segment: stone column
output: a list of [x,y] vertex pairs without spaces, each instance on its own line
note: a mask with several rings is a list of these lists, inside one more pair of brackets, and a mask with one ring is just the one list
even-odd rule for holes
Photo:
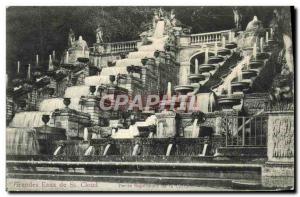
[[277,188],[294,188],[294,111],[277,111],[275,112],[269,112],[268,125],[268,139],[267,150],[268,160],[265,164],[262,169],[262,184],[264,187]]
[[188,76],[190,73],[190,62],[186,61],[188,62],[182,62],[180,63],[179,72],[179,85],[187,85],[188,83]]

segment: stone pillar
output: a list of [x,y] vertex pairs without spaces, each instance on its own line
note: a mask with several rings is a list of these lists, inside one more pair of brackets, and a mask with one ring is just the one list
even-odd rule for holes
[[188,76],[190,73],[190,62],[182,62],[180,63],[179,72],[179,85],[185,85],[189,84],[188,80]]
[[172,111],[162,111],[164,112],[155,114],[157,118],[158,123],[157,124],[157,130],[156,137],[159,138],[166,138],[175,137],[176,135],[176,123],[175,116],[176,118],[176,113]]
[[90,114],[92,124],[97,125],[99,125],[100,121],[99,123],[99,117],[100,109],[98,104],[99,102],[99,100],[97,100],[96,96],[89,96],[85,102],[84,101],[84,105],[83,112],[89,114]]
[[90,115],[86,113],[76,111],[68,108],[65,108],[54,112],[52,116],[53,116],[54,122],[54,127],[62,128],[66,130],[66,133],[67,139],[76,138],[83,138],[84,128],[90,126]]
[[262,169],[262,184],[264,187],[277,188],[294,188],[294,139],[294,111],[277,111],[275,112],[269,112],[268,125],[268,139],[267,150],[268,160],[265,164]]

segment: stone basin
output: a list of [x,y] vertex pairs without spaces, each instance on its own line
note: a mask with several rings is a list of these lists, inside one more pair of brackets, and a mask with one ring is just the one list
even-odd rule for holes
[[269,39],[267,43],[269,45],[274,45],[276,43],[275,40],[271,39]]
[[249,64],[249,68],[252,69],[257,69],[262,67],[263,66],[263,62],[259,61],[251,61]]
[[262,60],[267,59],[271,56],[267,53],[258,53],[256,57],[258,60]]
[[237,47],[237,44],[232,42],[230,43],[225,44],[225,48],[229,49],[233,49]]
[[182,85],[178,86],[175,86],[174,88],[176,93],[179,93],[181,95],[186,95],[188,93],[193,91],[194,89],[194,87],[190,85]]
[[216,67],[216,65],[212,64],[202,64],[199,69],[200,72],[202,73],[211,71],[215,69]]
[[240,98],[236,98],[227,97],[223,98],[219,98],[218,100],[218,103],[222,110],[232,110],[233,106],[238,105],[239,105],[241,101]]
[[209,57],[208,62],[208,64],[212,64],[219,63],[224,61],[224,57],[220,56],[211,56],[213,57]]
[[223,56],[230,55],[231,53],[231,51],[230,50],[225,48],[226,49],[219,49],[217,52],[218,55]]
[[251,79],[249,78],[256,77],[258,75],[257,71],[253,70],[249,69],[251,70],[243,70],[242,73],[243,79]]
[[190,83],[197,83],[206,79],[206,77],[202,74],[190,74],[192,75],[188,75],[190,76],[188,77],[190,81]]
[[233,92],[243,92],[248,90],[250,86],[250,83],[248,82],[243,81],[239,81],[237,82],[233,82],[231,83],[232,91]]
[[79,57],[78,56],[77,61],[84,63],[85,63],[89,62],[89,58]]

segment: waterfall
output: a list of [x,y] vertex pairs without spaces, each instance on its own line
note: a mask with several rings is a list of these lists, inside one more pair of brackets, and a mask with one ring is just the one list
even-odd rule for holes
[[218,87],[217,92],[221,92],[223,88],[224,89],[227,89],[227,93],[228,91],[230,96],[231,94],[231,82],[236,76],[236,74],[238,70],[242,70],[243,66],[249,62],[250,60],[250,56],[246,56],[243,60],[239,62],[237,66],[235,66],[228,76],[225,78],[223,84]]
[[39,63],[39,55],[37,53],[36,58],[36,65],[40,64]]
[[[52,98],[50,99],[46,99],[41,102],[39,107],[39,111],[43,111],[48,112],[55,111],[57,109],[64,109],[65,107],[65,105],[63,103],[63,98]],[[79,104],[80,100],[80,98],[71,98],[71,102],[69,106],[67,106],[71,109],[78,110],[76,111],[81,111],[81,105]]]
[[[79,86],[74,86],[68,87],[65,91],[64,97],[69,98],[80,98],[82,96],[88,96],[90,93],[89,86],[86,86],[83,85]],[[72,100],[71,101],[72,103]]]
[[167,89],[167,100],[171,100],[172,96],[171,83],[172,82],[168,82]]
[[31,65],[29,63],[27,73],[27,79],[30,79],[31,77]]
[[49,61],[48,70],[53,70],[53,67],[51,55],[49,55]]
[[68,65],[69,59],[69,51],[67,51],[66,54],[66,62]]
[[198,120],[199,119],[195,119],[193,123],[192,132],[192,136],[191,137],[193,138],[197,138],[199,135],[199,127],[197,126]]
[[263,53],[263,44],[264,38],[262,36],[260,39],[260,52]]
[[106,156],[110,147],[111,147],[111,144],[107,144],[104,150],[103,155],[104,156]]
[[62,146],[60,146],[54,151],[53,155],[55,156],[58,155],[59,151],[61,150]]
[[214,49],[215,51],[215,56],[217,56],[218,50],[218,46],[216,41],[215,43]]
[[226,42],[225,44],[226,40],[225,42],[225,36],[222,36],[222,48],[225,48]]
[[155,29],[154,36],[155,38],[159,38],[163,37],[164,29],[164,25],[165,27],[164,21],[158,21]]
[[269,34],[267,30],[266,35],[266,42],[268,45],[269,38]]
[[167,148],[166,156],[170,156],[173,145],[174,144],[169,144]]
[[132,156],[136,156],[138,152],[139,148],[139,144],[135,144],[135,145],[133,149]]
[[93,146],[89,146],[87,150],[85,151],[84,156],[88,156],[91,155],[92,152],[94,147]]
[[152,132],[150,132],[148,136],[148,138],[153,138],[154,133]]
[[20,61],[17,61],[17,72],[19,75],[20,71]]
[[54,49],[52,53],[53,59],[54,61],[55,59],[55,51]]
[[22,112],[16,113],[13,119],[9,125],[9,127],[26,128],[40,127],[44,125],[43,120],[42,122],[42,117],[44,114],[49,115],[51,116],[52,112],[43,112],[33,111],[31,112]]
[[198,59],[195,59],[195,74],[198,74],[199,72],[199,70]]
[[253,50],[253,56],[256,60],[257,54],[257,48],[256,43],[254,43]]
[[6,151],[7,155],[37,155],[40,153],[38,139],[37,141],[36,130],[33,128],[6,128],[6,134],[7,132],[6,139]]
[[196,100],[197,98],[196,103],[197,101],[196,105],[198,111],[199,110],[205,113],[209,112],[210,95],[212,93],[198,93],[196,96]]

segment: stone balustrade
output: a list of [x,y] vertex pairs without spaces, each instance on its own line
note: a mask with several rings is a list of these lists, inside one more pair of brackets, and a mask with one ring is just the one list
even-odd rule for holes
[[94,44],[94,45],[91,49],[92,53],[108,54],[115,53],[124,53],[133,51],[137,50],[138,40],[133,40],[135,41],[116,42],[112,43],[98,43]]
[[201,44],[208,43],[222,42],[222,37],[224,36],[227,41],[231,39],[229,38],[232,30],[223,30],[225,31],[210,32],[206,33],[192,34],[190,35],[190,39],[191,45],[197,45]]

